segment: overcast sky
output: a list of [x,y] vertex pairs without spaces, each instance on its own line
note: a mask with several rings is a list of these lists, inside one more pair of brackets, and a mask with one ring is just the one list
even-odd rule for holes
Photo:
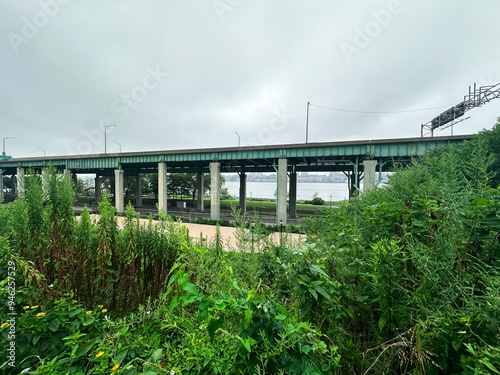
[[[107,128],[107,152],[128,151],[159,150],[237,146],[239,133],[241,145],[304,143],[307,101],[312,103],[309,113],[309,142],[410,137],[420,136],[420,126],[451,106],[461,102],[470,84],[486,85],[500,83],[500,42],[498,29],[500,1],[420,0],[360,1],[318,0],[66,0],[4,0],[0,6],[0,138],[16,137],[5,141],[7,154],[17,157],[50,155],[104,153],[104,125],[116,124]],[[469,134],[493,126],[500,115],[500,103],[499,99],[465,114],[471,118],[454,126],[453,134]],[[319,106],[364,112],[392,112],[435,108],[421,111],[382,114],[333,111]],[[435,135],[450,135],[449,128]]]

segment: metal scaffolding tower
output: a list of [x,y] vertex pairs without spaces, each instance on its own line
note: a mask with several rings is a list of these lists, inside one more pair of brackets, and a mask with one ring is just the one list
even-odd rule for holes
[[433,137],[435,129],[443,130],[469,118],[461,118],[467,111],[480,106],[496,98],[500,98],[500,83],[493,85],[482,86],[476,89],[476,83],[474,83],[474,90],[469,85],[469,94],[464,96],[464,100],[460,103],[450,108],[428,122],[421,125],[421,138],[429,134]]

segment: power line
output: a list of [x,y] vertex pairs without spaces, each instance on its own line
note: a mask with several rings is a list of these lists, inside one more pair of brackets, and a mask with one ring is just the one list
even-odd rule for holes
[[313,106],[317,107],[341,112],[358,113],[384,114],[393,113],[397,113],[414,112],[423,111],[442,108],[446,107],[450,107],[449,105],[426,108],[420,109],[402,110],[398,111],[369,111],[353,110],[334,108],[323,106],[317,105],[310,103],[308,105]]

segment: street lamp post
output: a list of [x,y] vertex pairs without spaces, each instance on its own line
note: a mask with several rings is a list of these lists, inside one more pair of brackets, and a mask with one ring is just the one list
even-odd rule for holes
[[3,138],[3,149],[2,156],[6,156],[5,147],[5,140],[9,139],[13,139],[16,137],[7,137]]
[[106,140],[107,128],[110,127],[116,127],[116,125],[112,124],[108,125],[106,125],[105,128],[105,155],[107,152],[107,138]]
[[40,148],[36,149],[39,150],[43,152],[44,153],[44,157],[46,157],[46,151]]
[[121,144],[115,141],[113,142],[116,143],[118,146],[119,144],[119,151],[121,154]]
[[238,137],[238,147],[240,147],[240,134],[239,136],[238,132],[235,131],[235,133]]

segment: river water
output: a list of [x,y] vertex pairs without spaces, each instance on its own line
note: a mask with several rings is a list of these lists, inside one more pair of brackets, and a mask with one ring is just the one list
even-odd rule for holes
[[[348,188],[347,183],[303,183],[297,182],[297,200],[311,200],[315,192],[320,197],[326,201],[332,200],[337,201],[348,199]],[[274,194],[277,187],[277,182],[247,182],[246,191],[247,189],[247,198],[275,198]],[[226,181],[224,187],[228,188],[229,194],[233,196],[239,196],[239,181]]]

